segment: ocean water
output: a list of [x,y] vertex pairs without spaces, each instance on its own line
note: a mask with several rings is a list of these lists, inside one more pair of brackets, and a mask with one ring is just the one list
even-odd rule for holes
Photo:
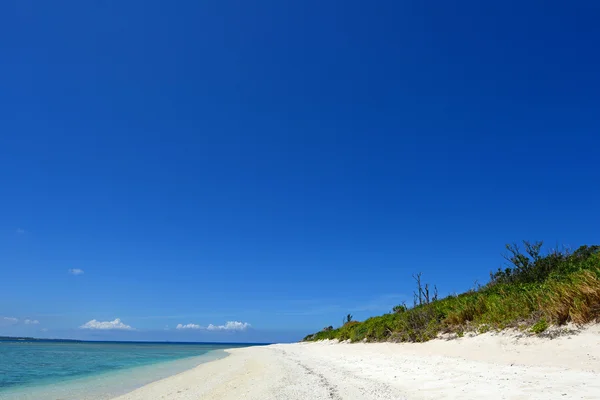
[[202,363],[225,357],[227,348],[250,346],[243,344],[160,343],[106,342],[13,341],[0,341],[0,400],[100,400],[109,399],[128,392],[149,383],[184,371]]

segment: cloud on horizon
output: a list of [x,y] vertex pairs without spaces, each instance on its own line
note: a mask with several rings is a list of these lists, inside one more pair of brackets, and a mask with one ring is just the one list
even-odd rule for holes
[[38,320],[34,320],[26,319],[25,318],[24,323],[28,325],[32,324],[34,325],[39,324],[39,321]]
[[130,326],[123,323],[119,318],[114,319],[116,320],[110,321],[98,321],[94,319],[84,324],[79,327],[80,329],[99,330],[136,330]]
[[207,327],[208,330],[213,331],[224,331],[222,330],[231,331],[244,331],[251,326],[250,324],[246,322],[233,321],[229,321],[224,325],[220,325],[216,326],[212,324],[208,324],[210,325]]
[[0,318],[0,326],[10,326],[14,325],[18,323],[19,319],[14,317],[4,317]]
[[176,327],[177,330],[190,329],[203,329],[203,327],[199,325],[191,323],[183,325],[184,324],[178,324]]
[[190,329],[197,330],[220,331],[244,331],[252,325],[246,322],[233,321],[229,321],[224,325],[216,325],[210,324],[206,327],[199,325],[191,323],[187,324],[178,324],[176,327],[177,330],[181,330]]

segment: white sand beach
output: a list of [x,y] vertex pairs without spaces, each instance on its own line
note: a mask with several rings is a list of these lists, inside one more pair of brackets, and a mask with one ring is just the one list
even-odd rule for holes
[[200,365],[193,369],[148,385],[117,399],[124,400],[170,399],[177,400],[217,399],[221,400],[246,399],[318,400],[325,399],[506,399],[600,399],[600,327],[595,325],[575,334],[570,334],[554,338],[522,337],[514,333],[491,333],[451,340],[436,340],[421,344],[364,343],[352,344],[330,342],[287,344],[227,350],[231,354],[226,358]]

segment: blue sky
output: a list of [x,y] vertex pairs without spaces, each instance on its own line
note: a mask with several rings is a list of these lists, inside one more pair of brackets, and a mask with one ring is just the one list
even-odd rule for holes
[[412,274],[419,271],[444,294],[467,290],[501,265],[504,243],[528,239],[572,246],[599,242],[600,122],[599,10],[597,2],[450,2],[208,1],[66,1],[13,1],[0,6],[0,333],[90,339],[289,341],[330,324],[337,325],[348,312],[360,319],[386,312],[399,302],[412,300]]

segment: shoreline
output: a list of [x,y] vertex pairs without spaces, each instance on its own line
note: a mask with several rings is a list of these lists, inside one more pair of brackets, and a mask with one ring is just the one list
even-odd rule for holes
[[193,369],[200,365],[228,357],[230,355],[223,349],[209,351],[201,355],[161,361],[109,371],[80,376],[54,382],[50,380],[24,386],[19,386],[0,391],[0,400],[53,400],[57,399],[66,400],[108,400],[131,392],[157,381],[168,379],[179,374]]
[[152,398],[171,400],[204,399],[208,400],[259,399],[314,400],[327,399],[436,399],[445,398],[482,399],[600,399],[600,324],[586,327],[576,334],[569,334],[555,338],[523,337],[514,332],[487,333],[475,336],[449,340],[439,339],[423,343],[347,343],[327,342],[284,344],[225,350],[230,356],[201,364],[194,368],[154,382],[112,400],[142,400]]

